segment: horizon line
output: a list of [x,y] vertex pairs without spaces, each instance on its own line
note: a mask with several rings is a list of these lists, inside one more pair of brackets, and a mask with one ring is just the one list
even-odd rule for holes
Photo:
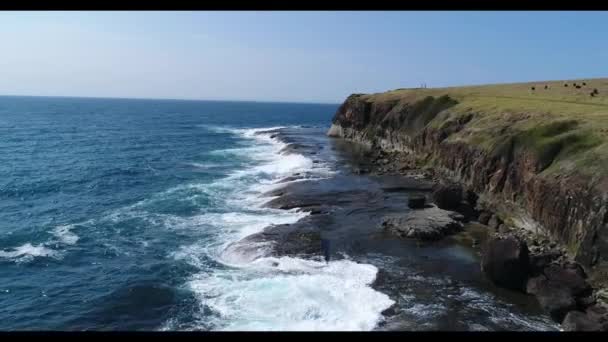
[[0,94],[0,97],[21,97],[44,98],[92,99],[121,100],[167,101],[180,101],[203,102],[232,102],[255,103],[268,103],[291,104],[300,104],[323,105],[338,105],[342,102],[312,102],[296,101],[264,100],[226,99],[199,99],[185,98],[181,99],[177,98],[162,98],[140,97],[124,97],[90,96],[78,96],[56,95],[28,95],[6,94]]

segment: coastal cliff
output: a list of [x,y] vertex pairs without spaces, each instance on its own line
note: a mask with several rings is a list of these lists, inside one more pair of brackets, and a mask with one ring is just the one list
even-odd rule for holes
[[459,183],[480,196],[480,205],[495,212],[508,227],[527,230],[547,238],[546,243],[557,243],[591,275],[591,280],[605,285],[608,260],[608,140],[608,79],[540,82],[531,83],[428,89],[403,89],[377,94],[354,94],[348,97],[335,114],[328,135],[363,143],[376,150],[405,154],[412,159],[417,167],[432,169],[445,178]]

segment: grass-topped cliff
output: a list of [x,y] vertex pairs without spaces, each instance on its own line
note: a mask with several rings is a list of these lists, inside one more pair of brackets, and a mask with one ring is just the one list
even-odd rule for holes
[[330,134],[374,144],[382,149],[401,150],[421,156],[426,166],[442,168],[477,192],[486,194],[497,203],[514,203],[586,265],[598,264],[598,260],[608,260],[608,100],[608,78],[551,81],[458,87],[401,89],[375,94],[353,94],[345,101],[336,114]]
[[[608,174],[608,79],[569,80],[459,87],[435,88],[400,89],[378,94],[360,95],[361,99],[367,102],[378,104],[382,103],[391,108],[391,114],[384,118],[385,124],[398,115],[400,107],[412,104],[414,112],[418,105],[421,109],[421,123],[428,121],[429,126],[439,128],[463,116],[472,115],[468,124],[460,131],[449,136],[450,141],[460,140],[471,143],[484,149],[498,153],[504,152],[506,144],[514,143],[516,149],[525,149],[537,154],[542,164],[538,167],[547,173],[557,171],[561,173],[582,172],[594,176],[599,172]],[[408,125],[403,125],[403,129],[413,128]],[[416,125],[415,129],[421,129],[422,125]],[[581,87],[576,89],[575,84]],[[596,90],[593,96],[589,95]],[[447,109],[442,112],[437,110]]]

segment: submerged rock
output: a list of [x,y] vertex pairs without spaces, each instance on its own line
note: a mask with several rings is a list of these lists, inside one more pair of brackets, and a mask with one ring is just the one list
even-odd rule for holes
[[426,199],[425,197],[421,196],[413,196],[408,199],[408,207],[412,209],[421,209],[425,207]]
[[382,227],[386,230],[392,233],[405,238],[410,238],[424,240],[437,240],[449,234],[457,232],[463,228],[461,221],[464,219],[462,215],[454,212],[448,211],[435,207],[412,211],[403,216],[394,216],[385,218],[382,223]]
[[482,249],[482,255],[481,266],[482,270],[492,282],[499,286],[515,290],[524,290],[529,272],[529,254],[527,244],[521,239],[512,235],[505,237],[495,237],[488,240]]

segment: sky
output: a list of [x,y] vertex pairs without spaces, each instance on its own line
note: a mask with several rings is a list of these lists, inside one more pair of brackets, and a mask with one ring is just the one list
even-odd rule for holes
[[64,96],[265,101],[339,103],[352,93],[371,93],[426,84],[430,87],[512,82],[608,77],[608,12],[397,12],[254,12],[147,12],[0,12],[0,95]]

